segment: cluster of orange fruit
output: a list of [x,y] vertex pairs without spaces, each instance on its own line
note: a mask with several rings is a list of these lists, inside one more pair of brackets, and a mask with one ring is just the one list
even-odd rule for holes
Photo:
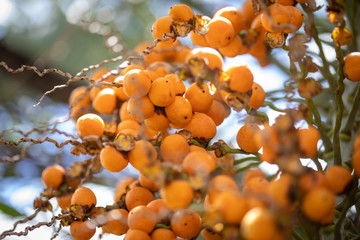
[[[354,177],[350,170],[341,166],[329,166],[325,172],[313,170],[301,165],[300,158],[313,158],[317,153],[320,132],[313,126],[303,129],[295,129],[295,123],[305,118],[298,110],[292,110],[277,118],[273,126],[255,119],[239,128],[236,139],[241,150],[269,163],[276,163],[282,171],[269,180],[259,168],[245,170],[242,181],[234,181],[234,172],[227,167],[233,168],[234,160],[227,152],[219,153],[208,144],[216,135],[218,126],[230,115],[231,108],[237,111],[245,108],[249,112],[256,112],[264,103],[265,93],[261,86],[254,82],[252,73],[247,66],[237,66],[223,70],[223,56],[231,57],[248,52],[254,54],[260,62],[266,58],[266,41],[293,33],[301,27],[303,20],[303,13],[294,6],[295,0],[277,0],[265,10],[256,15],[250,1],[245,2],[242,11],[232,7],[220,9],[212,19],[194,14],[191,8],[183,4],[174,5],[169,11],[168,16],[159,18],[154,24],[152,30],[155,39],[162,39],[152,48],[148,42],[137,46],[137,52],[149,51],[144,57],[144,63],[127,65],[117,76],[109,75],[109,69],[97,69],[91,78],[98,82],[115,83],[116,87],[107,84],[100,87],[78,87],[72,93],[69,100],[78,133],[85,143],[95,141],[101,144],[87,152],[100,162],[105,169],[112,172],[122,171],[129,163],[140,172],[139,180],[127,177],[119,181],[112,206],[96,207],[96,195],[89,188],[81,187],[56,195],[60,208],[72,215],[63,223],[70,226],[70,231],[74,239],[90,239],[95,233],[97,227],[101,227],[104,233],[119,235],[126,234],[125,239],[194,239],[200,234],[205,240],[220,239],[288,239],[300,217],[319,224],[328,225],[334,220],[335,196],[346,193],[352,186]],[[56,164],[45,169],[42,178],[47,188],[56,191],[68,180],[68,172]],[[358,76],[352,56],[345,60],[345,72],[351,80],[358,81]],[[188,35],[199,48],[192,49],[181,45],[176,38]],[[360,175],[360,157],[357,151],[353,158],[354,174]],[[261,56],[254,52],[265,50]],[[360,149],[356,140],[354,149]]]

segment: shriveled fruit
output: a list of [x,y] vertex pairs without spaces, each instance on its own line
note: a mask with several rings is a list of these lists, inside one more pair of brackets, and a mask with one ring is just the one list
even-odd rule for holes
[[77,131],[80,135],[81,137],[94,136],[100,137],[103,135],[105,127],[103,119],[99,116],[98,115],[89,113],[82,116],[77,120],[76,127]]
[[189,239],[196,237],[199,233],[201,229],[201,219],[199,215],[193,210],[187,209],[180,209],[175,212],[171,219],[171,227],[175,234],[180,237],[182,238]]
[[47,188],[51,188],[55,190],[63,183],[65,174],[65,170],[62,166],[58,165],[53,165],[44,169],[41,177],[44,184]]
[[71,199],[71,205],[75,205],[86,206],[90,207],[94,205],[95,206],[97,202],[97,201],[96,197],[94,193],[91,189],[84,187],[80,187],[76,189]]
[[151,209],[145,206],[137,206],[129,212],[128,219],[128,225],[130,229],[136,229],[141,230],[149,234],[150,233],[152,232],[156,224],[156,216],[155,212]]
[[194,194],[194,192],[189,182],[185,180],[174,180],[165,186],[161,191],[161,196],[162,198],[169,208],[173,210],[181,208],[185,208],[190,205],[190,204],[193,200]]

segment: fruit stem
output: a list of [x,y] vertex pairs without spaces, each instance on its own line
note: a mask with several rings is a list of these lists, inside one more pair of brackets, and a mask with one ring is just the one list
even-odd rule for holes
[[353,129],[353,125],[355,120],[356,115],[358,111],[360,99],[360,85],[358,84],[354,99],[352,107],[348,118],[345,126],[342,131],[342,133],[349,134],[351,135],[351,130]]
[[341,165],[342,161],[341,156],[340,135],[340,131],[342,120],[344,109],[344,104],[342,98],[342,97],[344,90],[344,85],[343,81],[345,78],[343,70],[344,63],[342,51],[340,47],[336,46],[335,51],[336,49],[336,56],[339,63],[337,72],[339,77],[338,78],[337,82],[338,86],[336,92],[335,90],[335,94],[337,105],[336,118],[335,123],[333,139],[334,153],[334,164],[337,165]]

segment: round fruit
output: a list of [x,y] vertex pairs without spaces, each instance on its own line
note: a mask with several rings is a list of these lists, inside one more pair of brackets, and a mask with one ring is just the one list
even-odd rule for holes
[[90,222],[86,221],[75,221],[70,224],[70,232],[74,240],[89,240],[94,235],[96,231],[96,227],[95,226],[91,226]]
[[80,187],[76,189],[71,199],[71,205],[75,205],[86,206],[90,207],[96,205],[97,201],[96,197],[92,190],[88,189],[90,188],[82,187]]
[[360,52],[352,52],[345,57],[344,62],[344,72],[346,77],[350,80],[354,82],[356,82],[360,81],[360,67],[359,69],[360,61]]
[[180,237],[186,239],[190,239],[196,237],[199,233],[201,229],[201,219],[199,215],[193,210],[187,209],[180,209],[175,212],[171,219],[171,227],[175,234]]
[[94,136],[100,137],[103,135],[105,127],[103,119],[99,116],[98,115],[89,113],[82,116],[78,119],[76,124],[77,132],[79,133],[81,137]]
[[122,170],[128,165],[128,161],[127,161],[122,153],[118,151],[113,147],[109,145],[106,145],[100,152],[100,161],[103,167],[109,171],[112,172],[118,172]]
[[48,167],[43,170],[42,175],[41,177],[44,184],[47,188],[51,188],[55,190],[63,183],[65,174],[65,170],[62,166],[58,165],[54,165]]

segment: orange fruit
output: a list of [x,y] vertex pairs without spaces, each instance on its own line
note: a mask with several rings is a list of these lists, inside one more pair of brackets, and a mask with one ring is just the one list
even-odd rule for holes
[[173,82],[173,81],[166,77],[160,77],[153,81],[149,92],[148,95],[150,99],[153,104],[160,107],[164,107],[169,105],[174,102],[176,94],[176,87]]
[[124,240],[151,240],[151,237],[144,231],[137,229],[129,229],[125,236]]
[[137,169],[141,172],[146,166],[153,162],[157,159],[157,154],[156,150],[153,145],[149,142],[145,140],[140,140],[135,143],[135,144],[133,148],[128,154],[128,159],[132,166]]
[[196,237],[199,233],[201,229],[201,219],[199,215],[193,210],[187,209],[180,209],[175,212],[171,219],[171,227],[175,234],[180,237],[186,239],[190,239]]
[[161,199],[156,199],[148,203],[147,206],[148,207],[153,210],[156,214],[157,219],[157,223],[166,223],[170,221],[170,218],[172,214],[172,211],[168,206],[163,199],[159,198]]
[[199,151],[193,151],[186,155],[186,156],[182,164],[183,167],[185,172],[189,174],[199,174],[197,173],[208,175],[212,172],[214,171],[216,166],[214,161],[211,157],[207,152]]
[[106,169],[111,172],[118,172],[122,170],[128,165],[128,161],[127,160],[122,153],[118,151],[113,147],[109,145],[106,145],[100,152],[100,161],[102,166]]
[[95,110],[100,113],[105,114],[110,114],[115,110],[117,103],[117,98],[115,92],[112,88],[104,88],[99,92],[93,100],[92,105]]
[[320,138],[320,134],[318,129],[312,126],[308,126],[310,127],[305,129],[300,129],[297,131],[299,140],[299,147],[304,157],[305,157],[309,158],[314,156],[317,152],[317,143]]
[[144,97],[136,98],[130,98],[128,101],[127,108],[129,116],[138,120],[138,121],[142,121],[145,119],[149,118],[154,114],[155,108],[153,104],[148,96],[142,96]]
[[176,96],[174,102],[168,106],[165,107],[165,110],[167,118],[173,123],[183,125],[187,123],[191,120],[192,114],[192,107],[190,102],[185,98],[180,96]]
[[288,33],[292,33],[291,29],[288,29],[283,26],[289,24],[290,24],[290,17],[289,12],[284,5],[277,4],[276,3],[271,5],[268,7],[269,15],[267,11],[262,12],[261,17],[261,23],[266,30],[270,32],[277,33],[285,32]]
[[161,156],[165,162],[171,162],[177,164],[181,164],[183,161],[186,155],[190,152],[190,148],[185,138],[182,136],[178,134],[173,134],[164,138],[164,139],[161,143],[160,148],[160,152]]
[[223,66],[223,59],[220,53],[216,50],[212,48],[208,47],[203,47],[201,48],[194,48],[188,55],[186,59],[187,64],[188,63],[193,59],[202,59],[211,71],[217,69],[222,70]]
[[80,187],[76,189],[71,199],[71,205],[76,205],[85,206],[92,207],[90,206],[95,206],[97,202],[97,200],[95,195],[91,189],[84,187]]
[[327,188],[328,186],[328,184],[324,174],[323,173],[318,171],[310,170],[311,171],[304,174],[300,177],[299,183],[299,187],[302,192],[305,193],[306,193],[316,188]]
[[161,189],[161,196],[164,201],[169,208],[173,210],[183,208],[185,208],[191,204],[193,200],[194,194],[194,192],[189,182],[185,180],[175,180],[173,181],[172,181]]
[[245,240],[255,240],[259,239],[264,240],[273,240],[277,234],[278,230],[277,229],[275,218],[267,209],[261,207],[257,207],[248,211],[245,215],[241,223],[240,231]]
[[84,115],[79,118],[78,119],[76,125],[77,132],[79,133],[81,137],[94,136],[100,137],[103,135],[105,127],[103,119],[99,116],[98,115],[89,113]]
[[129,176],[125,176],[125,177],[119,180],[116,186],[116,188],[114,196],[114,200],[115,202],[119,201],[121,196],[126,193],[126,192],[132,182],[133,183],[136,179],[134,178]]
[[175,233],[169,229],[161,228],[156,228],[151,234],[151,239],[154,240],[175,240],[177,239]]
[[213,202],[212,206],[217,212],[221,213],[223,220],[227,223],[233,224],[237,224],[241,222],[245,214],[248,210],[247,201],[245,197],[241,194],[239,192],[225,191],[224,192],[217,196]]
[[226,71],[230,79],[229,82],[229,88],[234,91],[239,92],[247,92],[251,90],[253,82],[253,75],[249,68],[248,67],[244,65],[245,66],[239,66],[231,67],[228,69]]
[[224,56],[229,57],[233,57],[247,53],[248,49],[246,45],[244,45],[242,40],[240,36],[236,35],[230,43],[224,47],[218,49],[220,53]]
[[208,189],[209,202],[212,203],[217,197],[220,193],[225,191],[236,192],[238,191],[238,187],[237,184],[233,178],[229,176],[225,175],[218,175],[211,179]]
[[89,240],[94,235],[96,231],[96,227],[92,225],[89,221],[75,221],[70,224],[70,231],[71,235],[74,239],[75,240]]
[[133,98],[139,98],[145,96],[149,91],[151,87],[151,81],[149,77],[140,70],[138,69],[133,69],[126,73],[124,77],[123,84],[123,88],[124,92],[128,97]]
[[154,195],[146,188],[142,187],[135,187],[130,190],[130,191],[126,193],[125,202],[128,210],[130,211],[134,208],[141,205],[145,205],[145,206],[154,199]]
[[65,210],[68,209],[68,208],[71,204],[71,200],[73,193],[67,193],[67,194],[59,196],[60,197],[56,197],[57,202],[60,208]]
[[235,31],[233,26],[231,22],[227,19],[221,16],[215,16],[215,17],[211,19],[207,26],[208,30],[205,36],[207,41],[210,46],[211,47],[215,48],[219,48],[224,47],[229,44],[234,37],[235,35]]
[[155,212],[151,209],[145,206],[137,206],[129,212],[128,219],[128,225],[130,229],[136,229],[141,230],[149,234],[150,233],[152,232],[156,224],[156,216]]
[[209,47],[211,46],[207,43],[205,35],[201,35],[196,33],[193,31],[191,31],[190,34],[191,41],[196,45],[202,47]]
[[[325,188],[316,188],[309,191],[305,196],[302,202],[302,204],[301,208],[304,214],[311,220],[315,222],[319,222],[324,220],[324,218],[329,216],[328,215],[330,214],[330,216],[334,217],[335,199],[334,194],[329,190]],[[330,217],[329,221],[332,221],[331,217]]]
[[150,117],[144,120],[145,126],[150,129],[156,131],[162,131],[168,128],[170,124],[170,122],[168,118],[166,117],[164,113],[157,113],[155,109],[155,111],[154,114]]
[[62,166],[58,165],[53,165],[44,169],[41,177],[44,184],[47,188],[51,188],[55,190],[63,183],[65,174],[65,170]]
[[236,140],[240,148],[247,152],[258,152],[260,148],[257,144],[256,142],[255,135],[260,134],[261,130],[256,124],[250,123],[246,123],[248,124],[243,125],[239,130],[236,137]]
[[265,98],[266,97],[264,89],[257,83],[254,82],[252,85],[252,93],[250,97],[248,105],[255,109],[258,109],[264,104]]
[[128,230],[129,228],[127,223],[128,213],[129,212],[124,209],[114,209],[106,213],[106,222],[104,225],[104,227],[108,232],[119,236],[125,234]]
[[351,52],[353,53],[349,53],[344,59],[344,73],[346,77],[350,80],[354,82],[356,82],[360,81],[360,70],[358,66],[359,66],[360,62],[360,52]]
[[202,85],[196,84],[198,83],[192,83],[186,90],[185,94],[185,98],[190,102],[192,106],[192,110],[195,112],[206,112],[210,107],[213,101],[213,97],[210,92],[210,90],[208,84],[203,83]]
[[207,115],[212,118],[216,126],[219,126],[229,114],[231,111],[231,109],[225,104],[221,101],[217,100],[214,99],[208,110],[204,113]]
[[69,105],[75,106],[76,105],[80,105],[86,107],[88,107],[90,103],[90,100],[89,91],[87,91],[87,87],[83,86],[81,86],[72,90],[72,91],[69,98]]
[[172,22],[172,18],[168,16],[158,18],[153,24],[152,27],[152,34],[155,40],[156,39],[162,39],[164,34],[169,33],[171,33],[172,29],[171,30]]
[[349,184],[352,179],[352,176],[350,171],[345,168],[341,166],[333,165],[334,166],[329,166],[326,170],[325,175],[325,179],[326,177],[328,187],[334,194],[338,194],[342,193],[345,189],[345,187]]
[[231,23],[234,29],[234,33],[235,35],[241,33],[239,32],[245,28],[244,23],[243,15],[241,11],[234,7],[229,6],[219,9],[214,15],[214,17],[220,16],[225,18],[228,19]]
[[214,122],[211,117],[210,117],[204,113],[199,112],[194,114],[189,122],[185,125],[185,129],[189,130],[191,132],[192,136],[193,137],[208,140],[212,139],[216,134],[217,131],[216,126]]
[[176,20],[180,20],[186,22],[188,22],[192,20],[194,16],[193,10],[187,5],[185,4],[176,4],[171,7],[168,13],[168,15],[171,19]]

